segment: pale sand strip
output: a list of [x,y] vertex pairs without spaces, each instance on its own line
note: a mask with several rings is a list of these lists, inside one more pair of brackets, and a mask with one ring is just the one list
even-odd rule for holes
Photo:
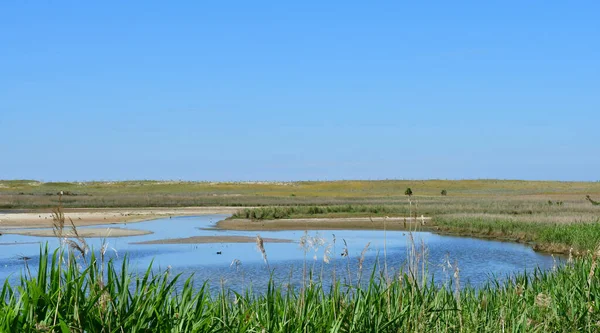
[[[189,244],[212,243],[256,243],[256,237],[240,236],[193,236],[195,237],[181,238],[171,239],[155,240],[142,242],[132,243],[133,244]],[[291,240],[285,239],[263,238],[263,241],[267,243],[291,243]]]
[[[76,226],[81,226],[116,223],[130,223],[168,217],[219,214],[232,214],[238,211],[240,207],[186,207],[182,208],[150,208],[128,209],[111,208],[89,209],[65,209],[64,212],[66,219],[72,219]],[[49,208],[45,210],[38,210],[19,213],[8,213],[4,214],[0,213],[0,228],[11,228],[52,227],[52,212]]]

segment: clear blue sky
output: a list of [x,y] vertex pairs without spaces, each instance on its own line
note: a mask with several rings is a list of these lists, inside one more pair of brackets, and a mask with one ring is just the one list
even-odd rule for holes
[[600,1],[443,1],[409,5],[401,2],[233,1],[13,1],[0,1],[0,179],[79,180],[169,179],[200,180],[272,180],[482,178],[600,180]]

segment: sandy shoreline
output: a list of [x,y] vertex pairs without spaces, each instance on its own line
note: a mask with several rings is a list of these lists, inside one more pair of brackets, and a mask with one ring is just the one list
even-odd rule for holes
[[[138,222],[167,217],[218,214],[232,214],[238,211],[241,207],[188,207],[184,208],[148,208],[126,209],[101,208],[95,209],[64,209],[66,219],[71,219],[76,226],[91,226],[103,224],[115,224],[115,227],[82,228],[78,229],[80,235],[87,238],[124,237],[150,234],[151,231],[119,228],[118,224]],[[393,217],[347,217],[343,218],[308,218],[269,220],[227,219],[220,221],[216,224],[216,229],[227,230],[260,231],[285,230],[411,230],[427,228],[431,218],[423,217],[415,218]],[[44,237],[53,237],[51,210],[39,210],[22,212],[0,213],[0,233]],[[244,242],[255,242],[255,237],[225,236],[205,236],[171,239],[161,239],[137,244],[237,243]],[[291,240],[279,239],[264,239],[268,242],[288,242]],[[67,227],[64,232],[72,232]],[[47,228],[45,229],[27,229],[29,228]]]
[[378,217],[368,218],[358,217],[356,218],[308,218],[288,219],[266,220],[232,219],[226,219],[218,222],[216,226],[220,229],[230,230],[257,231],[263,230],[267,231],[278,230],[380,230],[406,230],[420,228],[424,225],[427,226],[430,222],[431,218],[426,217],[414,219],[415,218],[391,217]]
[[[117,209],[110,208],[88,209],[64,209],[64,214],[67,219],[71,218],[76,226],[87,226],[103,224],[122,223],[129,223],[138,222],[167,217],[200,215],[219,214],[232,214],[238,211],[240,207],[184,207],[182,208],[153,208]],[[52,214],[50,209],[44,210],[34,210],[25,212],[7,213],[0,213],[0,229],[15,228],[52,228]]]
[[[82,228],[77,230],[79,236],[86,238],[97,238],[120,237],[136,236],[152,234],[152,232],[144,230],[128,229],[108,227],[110,228]],[[13,234],[30,236],[41,237],[55,237],[54,233],[52,229],[11,229],[7,230],[3,230],[2,233],[7,234]],[[74,233],[69,229],[65,229],[63,232],[63,237],[71,238],[75,237]]]
[[[213,243],[256,243],[256,237],[242,236],[196,236],[194,237],[182,238],[168,239],[156,240],[141,242],[131,243],[134,244],[190,244]],[[286,239],[263,238],[264,243],[290,243],[293,241]]]

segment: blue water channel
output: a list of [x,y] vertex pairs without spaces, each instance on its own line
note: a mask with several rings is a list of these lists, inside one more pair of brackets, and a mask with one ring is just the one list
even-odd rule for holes
[[[356,283],[361,275],[359,260],[364,250],[362,268],[363,281],[376,266],[378,271],[383,271],[387,262],[387,275],[392,276],[408,269],[408,257],[414,246],[421,259],[423,254],[422,244],[424,244],[426,263],[425,268],[438,284],[448,283],[458,266],[461,284],[481,287],[492,275],[502,279],[517,273],[530,272],[537,268],[544,270],[551,269],[556,263],[552,256],[537,253],[527,246],[520,244],[461,237],[443,236],[428,232],[383,231],[379,230],[259,231],[236,231],[216,229],[214,224],[228,215],[206,215],[202,216],[165,218],[134,223],[93,226],[93,228],[114,227],[152,231],[149,235],[106,238],[108,245],[107,256],[119,264],[124,257],[128,257],[131,271],[135,273],[145,272],[151,262],[156,273],[168,270],[173,274],[181,273],[183,278],[192,276],[197,285],[207,281],[214,291],[224,287],[240,291],[249,287],[263,291],[271,275],[279,285],[300,286],[307,275],[307,270],[313,270],[314,280],[322,280],[326,285],[333,280]],[[50,248],[57,248],[61,241],[52,237],[40,237],[4,234],[0,239],[0,280],[8,279],[13,284],[26,269],[23,257],[27,257],[31,274],[35,275],[39,257],[40,246],[47,243]],[[290,239],[292,243],[265,243],[268,267],[255,243],[167,244],[134,244],[138,242],[197,236],[231,235],[256,237],[257,233],[264,238]],[[103,240],[98,238],[87,238],[88,245],[97,250],[101,247]],[[343,256],[346,247],[348,256]]]

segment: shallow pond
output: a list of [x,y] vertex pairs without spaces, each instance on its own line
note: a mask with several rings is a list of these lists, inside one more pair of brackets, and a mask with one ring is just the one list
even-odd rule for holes
[[[406,231],[320,230],[316,231],[267,231],[257,232],[264,238],[290,239],[293,243],[264,243],[269,266],[277,283],[300,286],[306,268],[312,269],[317,279],[321,278],[326,285],[330,282],[335,271],[336,280],[356,282],[360,275],[359,260],[364,250],[364,259],[362,271],[363,279],[367,279],[375,266],[382,269],[385,260],[390,276],[405,268],[409,251],[414,243],[421,254],[421,244],[425,245],[428,272],[433,275],[436,283],[446,283],[454,273],[454,267],[459,266],[461,284],[482,285],[493,275],[499,278],[539,268],[546,271],[556,264],[551,256],[534,252],[529,246],[519,244],[461,237],[443,236],[428,232],[412,232],[413,243]],[[263,290],[270,276],[269,270],[255,243],[167,244],[133,244],[146,241],[197,236],[238,235],[256,237],[257,231],[234,231],[213,229],[215,223],[228,215],[207,215],[203,216],[167,218],[135,223],[102,226],[149,230],[154,234],[106,239],[109,245],[108,256],[120,262],[127,253],[131,269],[138,272],[145,271],[151,262],[157,271],[169,269],[174,274],[182,273],[184,278],[192,274],[197,284],[207,281],[213,289],[224,287],[241,290],[251,286],[256,290]],[[32,258],[27,262],[35,275],[41,244],[48,242],[50,248],[55,248],[60,244],[56,238],[37,237],[5,234],[0,239],[0,280],[8,279],[15,283],[24,269],[23,257]],[[96,250],[101,247],[102,239],[90,238],[87,243]],[[327,264],[323,258],[327,251],[329,259]],[[343,256],[345,243],[347,248],[348,256]],[[301,246],[303,236],[308,242]]]

